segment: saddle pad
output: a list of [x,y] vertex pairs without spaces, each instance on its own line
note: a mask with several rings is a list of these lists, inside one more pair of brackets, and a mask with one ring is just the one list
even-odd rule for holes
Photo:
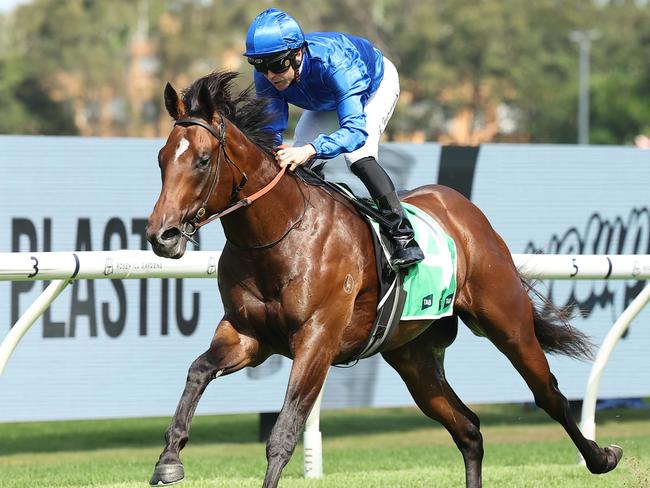
[[415,237],[425,255],[425,259],[420,263],[408,269],[403,281],[403,288],[407,294],[401,320],[411,320],[436,319],[453,315],[453,304],[456,291],[456,246],[452,238],[444,232],[438,223],[427,214],[418,208],[410,204],[402,202],[404,208],[415,232]]

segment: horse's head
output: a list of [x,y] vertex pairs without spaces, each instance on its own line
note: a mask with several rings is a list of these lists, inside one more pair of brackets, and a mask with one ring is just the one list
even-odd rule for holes
[[[147,237],[155,253],[163,257],[178,258],[184,254],[187,243],[183,233],[201,207],[204,199],[208,198],[207,191],[212,179],[217,179],[219,174],[214,174],[216,169],[211,163],[211,158],[215,155],[219,141],[201,125],[175,124],[158,156],[162,182],[161,193],[148,220]],[[189,118],[184,104],[173,87],[168,83],[165,88],[164,96],[166,109],[176,122]],[[211,127],[213,113],[209,109],[212,101],[206,100],[206,111],[193,117]]]
[[[174,120],[174,126],[158,156],[162,182],[162,191],[148,220],[147,237],[155,253],[163,257],[178,258],[184,254],[187,244],[202,219],[226,206],[231,195],[227,189],[233,188],[233,181],[236,176],[243,177],[225,169],[232,164],[226,152],[226,119],[216,108],[208,83],[196,83],[184,92],[182,100],[169,82],[165,87],[164,98],[167,111]],[[206,77],[198,81],[206,81]]]
[[274,148],[274,135],[266,129],[271,116],[266,109],[267,101],[255,97],[251,86],[236,96],[231,96],[231,85],[237,73],[224,71],[212,73],[199,79],[179,95],[168,82],[164,92],[165,107],[174,121],[174,126],[158,156],[162,180],[162,190],[148,221],[147,237],[155,253],[164,257],[179,258],[184,254],[187,244],[198,227],[239,198],[247,178],[239,164],[255,164],[252,177],[265,176],[261,170],[262,161],[269,160]]

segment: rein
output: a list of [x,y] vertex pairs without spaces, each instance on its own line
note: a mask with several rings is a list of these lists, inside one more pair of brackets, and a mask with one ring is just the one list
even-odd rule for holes
[[[229,156],[226,150],[226,125],[222,115],[218,132],[213,126],[202,119],[190,117],[176,120],[173,124],[184,126],[197,125],[209,131],[219,142],[219,150],[216,163],[216,169],[212,177],[209,190],[201,206],[192,219],[185,221],[181,229],[181,234],[189,241],[198,247],[198,243],[193,236],[201,227],[209,223],[241,208],[248,206],[274,188],[286,171],[286,167],[281,168],[278,174],[267,185],[248,197],[235,201],[237,197],[248,181],[248,177]],[[235,167],[242,176],[240,183],[233,189],[230,200],[230,204],[223,210],[212,215],[202,221],[201,220],[205,215],[208,201],[217,185],[222,159],[222,153],[227,163]]]

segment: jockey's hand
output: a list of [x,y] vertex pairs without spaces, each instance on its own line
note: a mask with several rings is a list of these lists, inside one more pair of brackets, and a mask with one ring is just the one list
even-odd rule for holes
[[276,153],[276,159],[281,167],[289,166],[289,170],[294,171],[297,167],[306,163],[316,155],[316,149],[310,144],[296,147],[280,147]]

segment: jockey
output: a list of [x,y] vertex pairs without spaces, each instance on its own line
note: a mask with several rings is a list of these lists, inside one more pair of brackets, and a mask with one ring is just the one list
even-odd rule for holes
[[393,182],[377,161],[379,140],[393,111],[399,96],[398,74],[393,64],[366,39],[340,33],[310,33],[305,35],[296,21],[285,12],[272,8],[258,14],[247,31],[245,56],[255,69],[254,78],[257,95],[269,99],[271,112],[278,114],[269,127],[275,133],[277,145],[281,145],[283,134],[288,125],[288,102],[304,109],[296,127],[293,147],[280,147],[276,154],[279,164],[292,170],[314,158],[330,159],[343,154],[349,168],[363,183],[384,217],[391,223],[383,229],[394,239],[396,247],[391,259],[391,265],[396,268],[406,268],[424,259],[423,253],[414,238],[414,233],[397,196]]

